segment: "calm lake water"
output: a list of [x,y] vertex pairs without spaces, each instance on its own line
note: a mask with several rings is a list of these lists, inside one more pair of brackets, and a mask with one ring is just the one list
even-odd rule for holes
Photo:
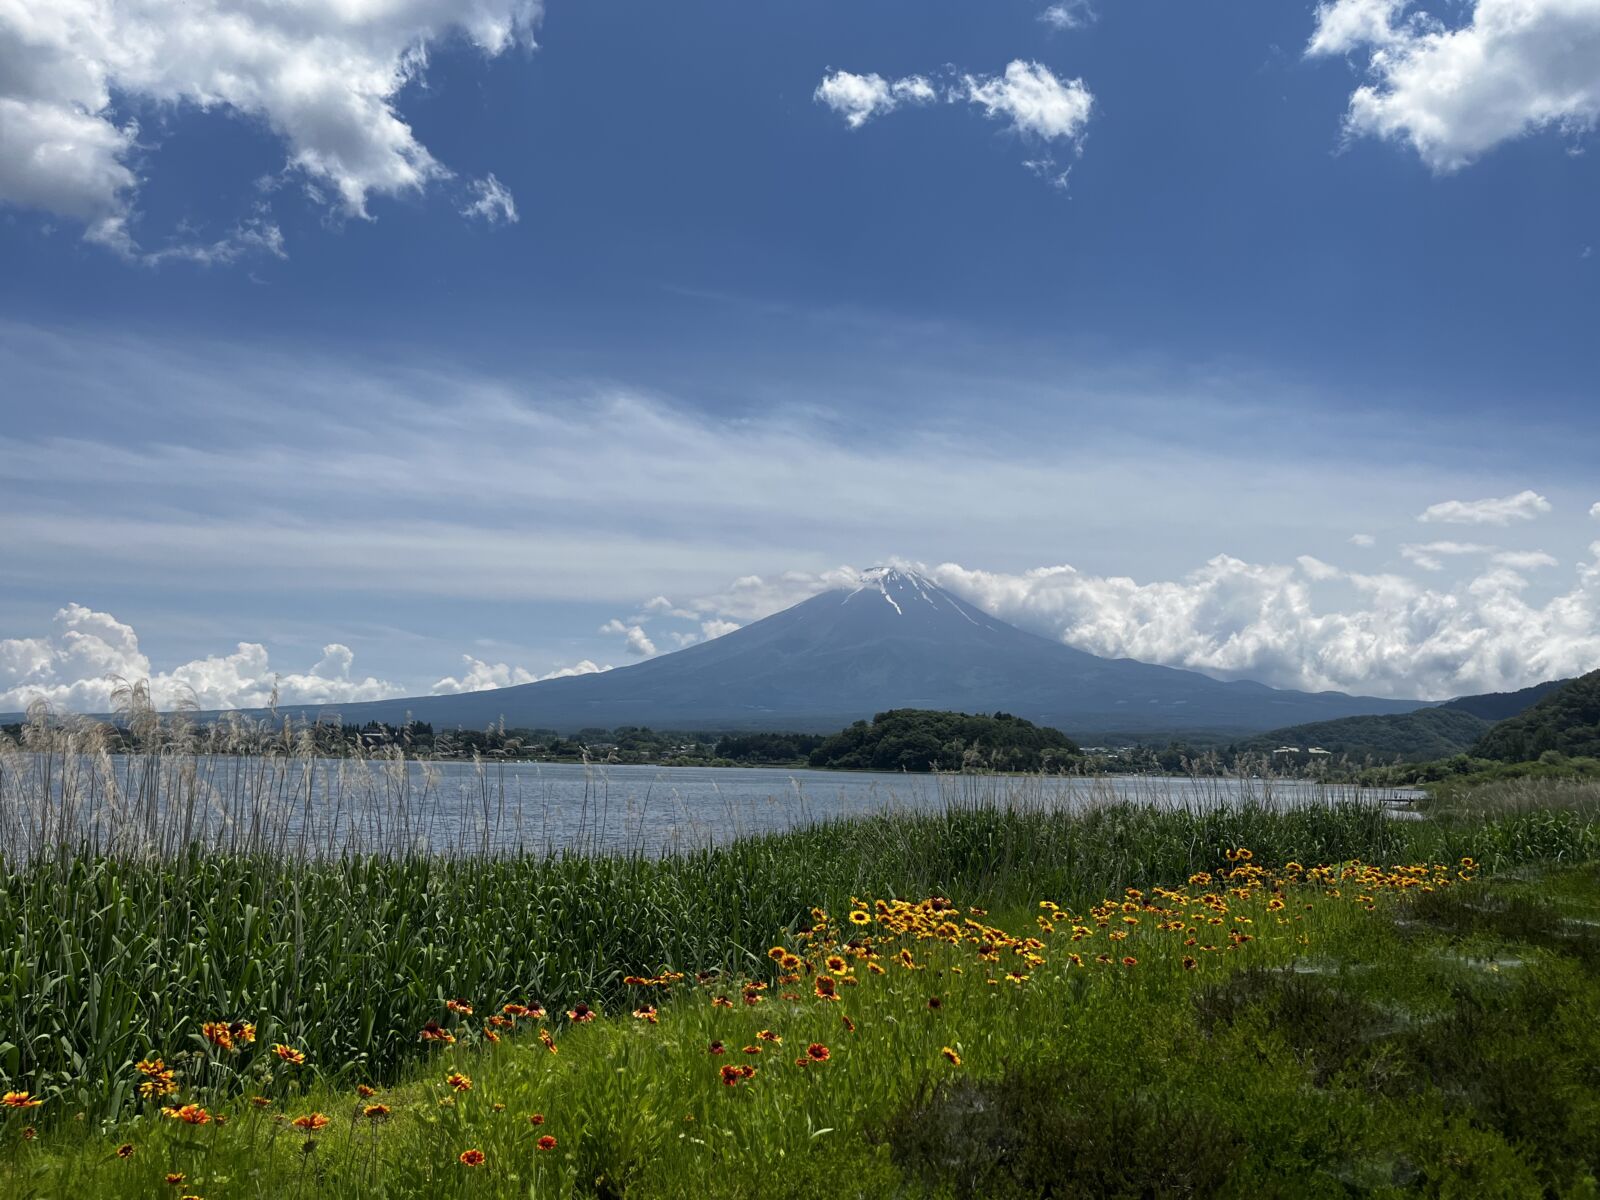
[[936,810],[951,805],[1070,809],[1115,802],[1190,809],[1251,801],[1285,808],[1357,800],[1386,806],[1401,815],[1416,792],[1328,786],[1302,781],[1125,776],[1047,778],[1034,776],[936,776],[779,769],[678,768],[527,763],[396,762],[323,759],[169,756],[159,760],[116,757],[78,764],[78,776],[56,767],[49,785],[71,828],[93,829],[100,845],[137,843],[168,848],[198,839],[218,846],[332,855],[348,850],[428,849],[448,853],[539,851],[632,852],[652,855],[820,821],[888,811]]

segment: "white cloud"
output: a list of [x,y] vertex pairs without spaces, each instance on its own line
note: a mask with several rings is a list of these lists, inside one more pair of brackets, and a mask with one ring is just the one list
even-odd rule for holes
[[[86,236],[132,257],[144,257],[129,226],[139,182],[135,166],[141,130],[127,110],[142,105],[192,105],[258,119],[286,145],[286,167],[317,193],[330,188],[345,216],[367,217],[369,197],[415,192],[448,175],[393,107],[399,90],[421,74],[430,44],[462,34],[490,57],[517,43],[531,44],[540,0],[289,0],[268,4],[226,0],[51,0],[47,3],[0,0],[0,201],[66,218],[85,226]],[[253,247],[247,240],[234,240],[234,254]]]
[[1352,93],[1345,119],[1346,132],[1405,142],[1436,172],[1461,169],[1505,140],[1552,127],[1574,132],[1592,129],[1600,115],[1600,5],[1593,0],[1474,0],[1469,21],[1453,28],[1422,10],[1402,20],[1407,5],[1401,0],[1333,0],[1318,7],[1316,28],[1307,47],[1308,55],[1346,54],[1367,48],[1370,80]]
[[1437,541],[1423,544],[1405,544],[1400,547],[1401,556],[1426,570],[1437,571],[1444,569],[1443,557],[1450,557],[1492,553],[1496,547],[1472,543],[1464,543],[1449,541]]
[[[944,88],[944,97],[951,103],[966,101],[981,107],[987,117],[1007,120],[1012,131],[1034,140],[1068,142],[1077,150],[1094,105],[1094,97],[1081,79],[1061,80],[1043,64],[1017,59],[1008,64],[1003,75],[960,74]],[[877,74],[859,75],[839,70],[824,77],[813,98],[841,115],[853,129],[906,103],[928,103],[938,98],[939,92],[926,77],[918,75],[891,81]],[[1024,161],[1023,167],[1059,191],[1067,190],[1070,170],[1061,168],[1049,153]]]
[[1589,511],[1590,518],[1600,520],[1600,502],[1597,502],[1592,505]]
[[1008,118],[1016,131],[1046,140],[1078,140],[1092,112],[1094,97],[1080,78],[1062,82],[1043,64],[1018,59],[1009,63],[1003,76],[962,76],[965,98],[983,107],[987,116]]
[[738,630],[742,626],[737,622],[724,619],[712,619],[701,622],[701,634],[705,640],[711,640]]
[[102,712],[111,710],[114,679],[149,680],[152,698],[158,707],[169,708],[192,701],[202,709],[257,708],[269,705],[275,685],[284,704],[331,704],[388,698],[401,693],[394,685],[374,678],[352,676],[353,653],[341,643],[325,645],[322,658],[306,672],[281,674],[271,669],[266,648],[258,643],[238,643],[233,652],[194,660],[164,672],[156,671],[141,650],[134,629],[111,615],[71,603],[56,613],[53,631],[43,637],[0,640],[0,710],[22,710],[35,699],[44,699],[60,710]]
[[904,104],[926,104],[936,99],[937,95],[931,83],[923,76],[912,75],[890,81],[875,73],[860,75],[841,70],[825,76],[814,92],[814,100],[827,106],[843,117],[851,128],[858,128],[874,117],[890,112]]
[[439,695],[481,691],[549,680],[603,672],[612,669],[587,659],[570,666],[558,668],[540,676],[521,667],[502,663],[491,664],[469,655],[462,655],[463,661],[468,668],[460,677],[446,677],[437,681],[431,688],[432,694]]
[[1340,569],[1310,555],[1302,555],[1297,558],[1297,562],[1303,572],[1312,580],[1323,581],[1339,578],[1343,573]]
[[1049,6],[1039,14],[1039,20],[1054,29],[1064,31],[1082,28],[1090,24],[1096,19],[1097,15],[1089,0],[1064,0]]
[[1348,540],[1350,544],[1360,547],[1367,548],[1376,545],[1376,538],[1372,535],[1365,533],[1357,533],[1350,536]]
[[471,200],[460,209],[462,216],[484,220],[488,225],[513,224],[520,220],[512,193],[491,172],[485,178],[473,181],[469,188]]
[[1545,567],[1559,567],[1559,561],[1553,556],[1542,550],[1530,551],[1503,551],[1495,554],[1490,558],[1493,563],[1516,570],[1530,570]]
[[1551,504],[1545,497],[1530,489],[1511,496],[1473,501],[1450,500],[1430,505],[1417,519],[1423,522],[1429,522],[1504,526],[1519,520],[1531,520],[1552,510]]
[[[999,618],[1104,657],[1124,657],[1291,688],[1433,699],[1517,687],[1600,668],[1600,541],[1595,541],[1571,586],[1540,604],[1526,599],[1527,580],[1502,564],[1447,587],[1429,587],[1402,576],[1332,572],[1358,599],[1339,610],[1318,606],[1316,585],[1331,577],[1320,563],[1311,568],[1251,563],[1224,554],[1178,580],[1139,583],[1128,577],[1095,576],[1064,565],[1015,573],[987,572],[948,562],[924,571],[935,581]],[[757,598],[777,609],[817,592],[849,584],[857,572],[843,568],[821,575],[739,579],[716,603],[740,603],[751,617],[764,615]]]
[[629,624],[617,619],[611,619],[598,629],[601,634],[622,636],[628,653],[641,657],[652,657],[658,653],[657,647],[640,624]]
[[1409,0],[1333,0],[1333,2],[1319,4],[1316,11],[1317,24],[1307,48],[1307,55],[1347,54],[1360,47],[1369,45],[1386,46],[1402,36],[1396,28],[1396,20],[1405,9]]

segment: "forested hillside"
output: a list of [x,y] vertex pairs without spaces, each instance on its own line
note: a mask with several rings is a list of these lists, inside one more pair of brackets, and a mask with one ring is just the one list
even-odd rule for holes
[[1441,706],[1404,714],[1360,716],[1288,727],[1235,744],[1234,752],[1270,754],[1279,747],[1290,746],[1306,749],[1315,746],[1357,761],[1370,759],[1380,762],[1432,760],[1458,754],[1473,746],[1490,728],[1490,722],[1454,706]]
[[1550,693],[1519,716],[1501,722],[1488,731],[1477,744],[1473,754],[1479,757],[1509,762],[1529,761],[1551,750],[1570,757],[1600,757],[1600,669],[1569,682]]
[[811,766],[847,769],[878,769],[914,771],[977,769],[1016,771],[1058,770],[1080,757],[1078,747],[1064,734],[1003,712],[989,716],[914,709],[899,709],[877,714],[871,722],[859,721],[822,742],[810,755]]

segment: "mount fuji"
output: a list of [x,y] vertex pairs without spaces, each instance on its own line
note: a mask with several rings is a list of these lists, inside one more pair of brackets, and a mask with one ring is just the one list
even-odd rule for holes
[[1003,623],[910,570],[880,568],[864,573],[857,587],[832,590],[713,640],[613,671],[471,693],[342,705],[336,710],[345,722],[424,720],[440,728],[483,728],[503,718],[507,727],[574,730],[636,725],[685,730],[772,729],[826,732],[886,709],[908,707],[983,712],[1003,710],[1075,735],[1169,731],[1250,732],[1339,717],[1415,710],[1420,702],[1280,690],[1252,682],[1222,682],[1199,673],[1122,659],[1104,659]]

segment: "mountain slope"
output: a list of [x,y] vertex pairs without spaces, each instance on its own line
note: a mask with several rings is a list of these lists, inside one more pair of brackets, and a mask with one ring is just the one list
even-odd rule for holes
[[672,729],[781,729],[831,732],[846,723],[897,707],[980,712],[1002,710],[1072,733],[1159,730],[1249,731],[1362,713],[1410,711],[1416,702],[1282,691],[1251,682],[1221,682],[1194,672],[1094,656],[1002,623],[912,572],[886,569],[867,573],[860,587],[830,591],[711,641],[614,671],[475,693],[338,706],[344,721],[399,721],[408,714],[441,727],[484,727],[503,717],[508,726],[568,730],[636,724]]
[[1570,756],[1600,757],[1600,669],[1569,681],[1549,693],[1519,716],[1500,722],[1485,734],[1472,752],[1479,757],[1515,762],[1532,760],[1551,750]]
[[1444,705],[1401,714],[1358,716],[1281,728],[1234,745],[1237,752],[1270,754],[1279,747],[1292,746],[1305,750],[1315,746],[1358,761],[1426,761],[1448,757],[1467,750],[1490,729],[1490,722],[1470,712]]
[[1355,760],[1400,761],[1430,761],[1470,751],[1496,722],[1515,716],[1568,681],[1549,681],[1511,692],[1467,696],[1407,713],[1358,716],[1275,729],[1235,746],[1238,751],[1269,753],[1280,746],[1319,747]]

